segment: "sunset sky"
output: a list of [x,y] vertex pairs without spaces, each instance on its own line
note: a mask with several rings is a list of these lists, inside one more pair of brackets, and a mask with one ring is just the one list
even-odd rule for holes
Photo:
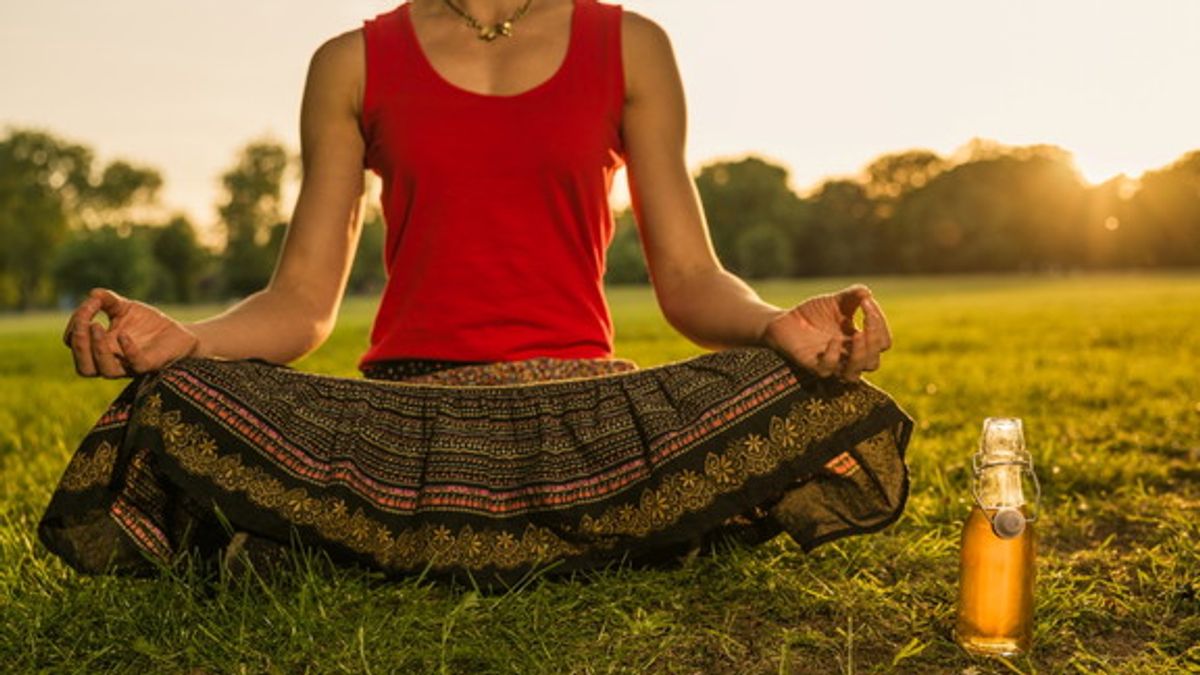
[[[689,102],[688,167],[754,152],[791,167],[793,187],[802,194],[827,176],[852,175],[879,153],[918,147],[949,153],[976,135],[1009,144],[1055,143],[1073,152],[1083,176],[1096,182],[1121,172],[1134,176],[1200,147],[1200,89],[1196,85],[1200,51],[1200,3],[1183,0],[1055,0],[1051,1],[915,0],[905,3],[678,0],[630,0],[623,5],[660,23],[672,37]],[[165,204],[185,211],[203,228],[214,224],[219,177],[246,141],[268,134],[298,150],[298,107],[310,54],[322,41],[398,4],[380,0],[273,0],[182,2],[115,0],[94,3],[1,1],[0,6],[0,126],[37,126],[95,149],[101,163],[120,158],[153,166],[165,175]],[[628,202],[623,173],[613,193],[614,207]]]

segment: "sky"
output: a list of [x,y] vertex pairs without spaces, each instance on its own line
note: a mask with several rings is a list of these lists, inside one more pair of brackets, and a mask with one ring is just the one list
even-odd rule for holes
[[[755,154],[789,167],[792,188],[803,195],[828,177],[852,176],[879,154],[918,147],[949,154],[975,136],[1010,144],[1055,143],[1072,152],[1084,177],[1096,183],[1122,172],[1133,177],[1200,147],[1200,87],[1196,87],[1200,48],[1200,3],[1192,0],[941,0],[808,2],[804,0],[630,0],[620,4],[659,23],[671,38],[688,100],[687,166],[694,171],[707,162]],[[193,3],[168,0],[0,0],[0,127],[37,127],[95,149],[99,165],[119,158],[153,167],[164,174],[163,202],[205,229],[215,226],[220,174],[231,165],[239,148],[253,139],[271,137],[298,151],[300,102],[310,54],[325,40],[399,4],[399,0],[207,0]],[[629,202],[624,171],[615,182],[611,203],[618,208]],[[289,212],[296,196],[294,184],[284,200]]]

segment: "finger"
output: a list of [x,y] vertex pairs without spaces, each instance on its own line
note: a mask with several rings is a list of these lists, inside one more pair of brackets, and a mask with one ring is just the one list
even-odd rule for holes
[[862,369],[869,372],[880,369],[880,354],[875,353],[866,361],[866,365]]
[[125,355],[125,360],[133,372],[138,373],[145,372],[161,368],[169,361],[165,348],[161,346],[161,341],[153,342],[148,345],[139,345],[127,333],[119,333],[117,337],[118,343]]
[[871,297],[871,292],[869,288],[862,284],[854,284],[837,293],[837,301],[839,310],[843,315],[852,317],[859,306],[867,299]]
[[892,340],[889,327],[882,309],[873,298],[863,302],[864,320],[864,331],[868,333],[868,343],[877,354],[890,348],[892,344]]
[[841,314],[840,328],[844,336],[851,337],[859,330],[855,324],[855,312],[851,312],[848,314]]
[[75,325],[81,323],[86,324],[92,322],[96,314],[103,310],[108,315],[111,324],[111,319],[125,312],[124,299],[115,293],[104,288],[95,288],[89,294],[88,298],[81,303],[73,315],[70,324]]
[[91,325],[98,325],[80,320],[74,324],[71,340],[71,346],[77,374],[88,377],[93,377],[98,374],[93,357],[91,342]]
[[878,313],[868,307],[868,303],[864,303],[863,307],[864,315],[864,324],[862,334],[862,351],[858,356],[859,365],[864,369],[871,363],[877,359],[882,347],[881,341],[882,335]]
[[142,349],[127,333],[122,332],[116,334],[118,344],[121,348],[124,355],[124,361],[129,368],[134,372],[142,372],[148,368],[145,368],[144,353]]
[[80,304],[70,316],[64,334],[64,341],[68,347],[72,346],[72,342],[80,327],[86,327],[100,307],[100,303],[97,299],[89,297],[80,303]]
[[818,355],[816,372],[823,377],[827,377],[832,375],[837,372],[842,356],[842,338],[838,337],[834,337],[828,342],[824,351]]
[[100,325],[93,322],[91,330],[92,355],[97,369],[101,375],[107,378],[118,378],[125,375],[125,369],[117,359],[109,342],[110,337]]
[[101,308],[101,300],[95,295],[89,294],[88,298],[81,302],[76,311],[76,316],[77,320],[81,320],[85,323],[90,322],[96,314]]
[[115,318],[125,313],[129,306],[129,301],[122,296],[106,288],[93,288],[90,293],[90,297],[99,303],[99,308],[103,310],[111,318]]
[[819,353],[815,346],[809,345],[802,348],[792,348],[788,349],[783,352],[789,360],[797,364],[805,370],[816,374],[820,373],[821,367],[819,359]]
[[843,378],[852,381],[857,381],[869,364],[869,359],[866,335],[864,332],[858,332],[851,340],[850,348],[848,357],[842,373]]
[[67,323],[63,338],[66,345],[73,348],[73,343],[82,331],[85,336],[90,336],[90,330],[88,326],[99,311],[104,310],[110,316],[110,327],[113,318],[124,314],[128,307],[128,301],[112,291],[102,288],[93,288],[72,314]]

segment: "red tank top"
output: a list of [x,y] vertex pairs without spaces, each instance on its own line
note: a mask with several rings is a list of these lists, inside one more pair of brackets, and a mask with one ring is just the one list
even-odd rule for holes
[[592,358],[613,356],[613,327],[601,280],[614,227],[608,199],[614,173],[626,162],[620,128],[624,97],[620,36],[621,5],[574,0],[568,50],[556,73],[538,85],[510,97],[479,94],[456,86],[438,74],[418,44],[406,3],[364,22],[366,78],[360,122],[367,147],[364,165],[382,179],[382,207],[387,228],[384,257],[388,278],[371,331],[370,346],[357,365],[392,358],[432,358],[480,361],[516,360],[535,357]]

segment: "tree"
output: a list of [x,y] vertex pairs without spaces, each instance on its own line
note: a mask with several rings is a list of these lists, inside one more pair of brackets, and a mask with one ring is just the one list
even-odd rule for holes
[[961,164],[936,176],[928,185],[903,197],[893,218],[889,250],[898,271],[925,273],[983,271],[1048,270],[1076,264],[1084,258],[1079,230],[1086,192],[1072,164],[1057,153],[1036,151],[1000,155]]
[[770,163],[760,158],[751,156],[735,162],[723,161],[703,166],[695,180],[711,238],[718,257],[727,268],[736,273],[743,272],[737,253],[737,241],[743,231],[753,226],[776,227],[787,236],[789,224],[797,220],[801,208],[800,199],[788,186],[788,172],[784,167]]
[[105,224],[115,224],[121,227],[129,227],[139,214],[144,218],[143,210],[150,210],[157,206],[158,192],[162,188],[163,181],[159,173],[152,169],[135,166],[125,161],[116,160],[105,167],[98,183],[85,192],[86,197],[80,203],[79,216],[83,227],[90,229]]
[[1168,166],[1158,170],[1147,172],[1141,179],[1141,188],[1132,199],[1130,233],[1135,233],[1144,243],[1143,247],[1147,254],[1145,262],[1156,265],[1176,266],[1200,264],[1200,149],[1186,154]]
[[1143,264],[1149,255],[1144,238],[1138,237],[1137,227],[1130,227],[1132,222],[1130,200],[1139,187],[1137,181],[1121,175],[1087,189],[1080,216],[1079,229],[1084,267],[1091,269],[1137,266]]
[[924,187],[937,175],[951,167],[950,161],[933,152],[925,150],[910,150],[882,155],[867,165],[862,172],[865,195],[873,201],[873,221],[868,232],[863,233],[869,240],[871,259],[867,262],[866,271],[876,272],[891,269],[888,252],[896,242],[890,240],[894,233],[889,226],[889,220],[894,215],[900,201],[909,194]]
[[98,176],[93,173],[93,153],[89,148],[60,139],[44,131],[32,129],[10,129],[7,137],[0,141],[0,238],[4,243],[0,255],[0,302],[23,309],[51,299],[50,274],[57,248],[66,241],[71,230],[96,228],[103,222],[115,222],[128,229],[130,210],[137,206],[152,206],[162,182],[157,172],[120,161],[111,163]]
[[913,190],[922,188],[935,176],[949,167],[948,161],[933,152],[925,150],[910,150],[903,152],[882,155],[874,160],[863,170],[866,194],[876,200],[894,200]]
[[131,233],[124,235],[116,225],[103,225],[92,230],[83,230],[73,233],[71,239],[56,252],[53,267],[54,279],[59,289],[71,294],[74,302],[86,295],[91,288],[99,286],[109,288],[129,297],[146,297],[154,276],[154,262],[150,249],[150,239],[139,229],[131,229]]
[[803,216],[796,222],[793,236],[797,273],[807,275],[836,275],[875,270],[873,263],[876,253],[876,241],[879,235],[875,201],[869,196],[863,184],[849,179],[826,180],[814,194],[804,200]]
[[67,238],[70,224],[69,197],[86,184],[92,158],[90,151],[81,146],[64,142],[45,133],[31,130],[15,130],[0,143],[0,241],[0,277],[4,278],[6,292],[5,303],[24,309],[50,296],[46,282],[56,248]]
[[286,231],[281,205],[283,180],[293,161],[291,154],[279,143],[269,140],[260,140],[249,143],[241,150],[236,164],[221,177],[227,195],[218,209],[226,236],[222,265],[226,294],[244,296],[263,288],[270,279],[282,240],[282,231],[272,236],[272,229],[282,225]]
[[378,294],[386,284],[387,274],[384,258],[384,248],[387,232],[383,216],[378,207],[373,204],[367,209],[362,226],[363,230],[360,236],[347,286],[347,292],[355,294]]
[[197,300],[199,280],[211,254],[199,244],[195,228],[185,216],[177,215],[163,226],[149,229],[150,249],[154,260],[157,264],[159,283],[152,294],[154,298],[170,302],[188,303]]
[[648,283],[649,276],[634,214],[631,209],[626,208],[617,214],[613,239],[606,252],[606,267],[604,278],[605,284],[623,284]]
[[780,227],[764,223],[749,227],[740,234],[735,247],[735,259],[742,274],[747,278],[760,278],[783,277],[791,274],[795,266],[791,244],[788,236]]

